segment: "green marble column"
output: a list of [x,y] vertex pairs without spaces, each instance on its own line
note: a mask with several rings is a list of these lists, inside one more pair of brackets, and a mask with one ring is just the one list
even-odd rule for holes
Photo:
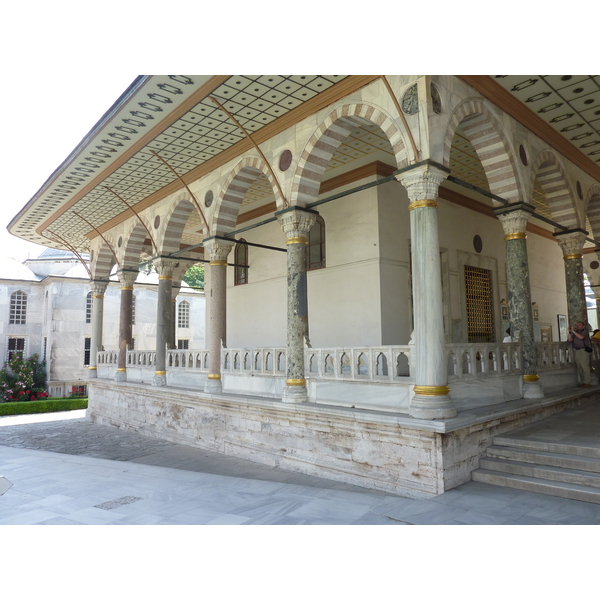
[[438,233],[437,199],[439,186],[448,175],[448,171],[440,165],[428,162],[401,173],[395,176],[407,190],[409,201],[411,237],[413,305],[414,309],[415,373],[414,395],[409,406],[409,416],[422,419],[442,419],[455,417],[457,413],[449,394],[445,338],[444,334],[441,277],[441,266]]
[[583,274],[582,251],[587,232],[581,229],[577,229],[564,232],[555,233],[554,236],[562,249],[565,267],[565,275],[566,285],[568,318],[569,324],[575,326],[580,321],[587,324],[587,312]]
[[170,332],[170,320],[172,308],[172,274],[177,262],[175,259],[159,258],[152,262],[159,276],[157,314],[156,348],[155,371],[153,385],[158,386],[165,386],[167,382],[166,377],[166,353]]
[[507,282],[509,307],[513,340],[520,342],[522,351],[523,393],[523,398],[541,398],[545,396],[537,374],[537,356],[534,342],[532,309],[526,235],[526,228],[529,217],[536,210],[531,206],[525,203],[516,203],[495,209],[494,212],[502,224],[505,233]]
[[308,394],[305,377],[304,353],[305,341],[308,337],[308,316],[307,275],[306,271],[307,261],[308,234],[315,222],[318,213],[297,206],[275,213],[286,236],[287,256],[287,338],[286,361],[286,381],[282,397],[282,402],[308,402]]

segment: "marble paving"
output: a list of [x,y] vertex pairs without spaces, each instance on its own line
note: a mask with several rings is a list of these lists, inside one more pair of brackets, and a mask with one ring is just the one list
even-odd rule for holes
[[[6,477],[13,485],[0,499],[0,525],[79,525],[86,524],[109,525],[497,525],[503,524],[590,525],[600,524],[600,505],[553,497],[476,482],[470,482],[429,500],[414,500],[274,468],[95,424],[85,420],[83,411],[53,415],[0,418],[0,476]],[[590,418],[578,412],[576,417],[564,412],[559,418],[564,422],[585,423],[585,436],[591,435]],[[550,435],[556,435],[555,423],[549,420],[545,427]],[[600,409],[590,407],[591,414],[600,422]],[[533,428],[531,436],[541,435]]]

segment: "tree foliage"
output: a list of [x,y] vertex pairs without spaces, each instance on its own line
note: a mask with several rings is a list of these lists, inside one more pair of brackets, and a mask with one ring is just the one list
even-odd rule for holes
[[45,361],[39,361],[39,356],[35,354],[28,358],[24,358],[20,352],[15,352],[10,360],[5,364],[0,372],[0,402],[10,402],[36,400],[47,396],[46,387],[46,368]]
[[183,278],[184,281],[191,287],[197,289],[204,290],[204,264],[195,264],[188,269]]

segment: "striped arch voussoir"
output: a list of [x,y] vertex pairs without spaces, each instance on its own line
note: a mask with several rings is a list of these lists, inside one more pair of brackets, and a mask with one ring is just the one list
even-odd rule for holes
[[241,204],[248,190],[261,173],[265,175],[270,182],[275,198],[277,209],[281,211],[285,206],[285,202],[271,173],[260,156],[250,156],[242,159],[234,168],[225,180],[218,198],[214,218],[211,226],[213,235],[222,235],[229,233],[235,229]]
[[111,271],[115,263],[115,259],[113,254],[105,242],[104,241],[96,253],[91,266],[92,279],[108,279]]
[[482,164],[488,183],[491,192],[510,202],[515,202],[520,200],[518,175],[514,158],[514,153],[510,151],[510,146],[502,129],[486,107],[484,101],[476,99],[467,99],[457,106],[449,121],[444,142],[443,164],[449,167],[452,141],[457,128],[460,124],[472,144]]
[[293,183],[290,204],[303,206],[317,199],[322,178],[328,164],[336,150],[355,128],[365,124],[375,124],[384,132],[391,144],[396,160],[397,169],[408,166],[408,158],[405,144],[402,135],[402,131],[391,117],[378,108],[367,104],[346,104],[338,107],[327,116],[316,129],[306,145],[299,162]]
[[[164,226],[159,228],[156,232],[156,241],[160,255],[168,255],[173,253],[179,251],[181,241],[186,224],[191,214],[198,210],[192,201],[190,195],[187,191],[183,191],[174,198],[165,218],[163,222]],[[204,235],[208,233],[203,228]]]
[[589,220],[592,231],[591,232],[594,238],[600,240],[600,184],[594,184],[589,190],[586,198],[587,212],[587,216]]
[[134,269],[138,268],[142,249],[144,241],[147,236],[146,230],[142,224],[137,221],[127,235],[123,235],[123,248],[120,260],[121,260],[121,269]]

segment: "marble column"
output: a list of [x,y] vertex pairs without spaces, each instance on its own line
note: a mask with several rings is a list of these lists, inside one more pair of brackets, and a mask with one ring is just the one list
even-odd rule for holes
[[308,394],[306,386],[304,356],[305,341],[308,337],[307,261],[308,233],[315,223],[318,212],[298,207],[292,207],[275,213],[286,236],[287,256],[287,339],[286,362],[286,380],[282,397],[283,402],[294,403],[308,401]]
[[210,273],[208,294],[210,295],[209,336],[209,372],[207,382],[205,386],[205,393],[218,393],[222,391],[221,367],[221,348],[226,346],[226,318],[227,258],[234,245],[234,241],[221,240],[210,238],[204,242],[204,254],[210,258],[209,269]]
[[409,408],[409,416],[424,419],[441,419],[454,417],[457,413],[449,394],[446,350],[444,333],[440,255],[438,233],[437,199],[439,186],[450,172],[436,163],[426,162],[396,175],[396,179],[406,188],[410,202],[409,207],[410,214],[413,291],[415,359],[415,378],[414,395]]
[[89,371],[88,376],[91,378],[97,378],[97,352],[101,350],[102,346],[103,320],[103,314],[104,294],[108,285],[107,281],[96,280],[91,282],[92,292],[92,331],[90,348]]
[[535,210],[531,205],[520,202],[494,209],[494,213],[501,222],[505,234],[508,299],[511,323],[511,335],[520,342],[522,351],[523,393],[523,398],[541,398],[545,396],[537,374],[537,359],[534,339],[533,320],[526,236],[526,228],[528,220]]
[[131,343],[132,335],[132,307],[133,285],[138,275],[138,270],[124,270],[117,272],[121,285],[120,308],[119,333],[119,347],[118,366],[115,381],[127,381],[126,369],[127,353],[127,347]]
[[153,381],[153,385],[158,386],[165,386],[167,382],[166,375],[166,352],[170,334],[171,324],[172,300],[172,273],[177,264],[177,260],[165,258],[157,258],[152,262],[159,276],[157,312],[156,349],[155,369],[155,373]]
[[587,313],[583,274],[582,252],[587,232],[581,229],[577,229],[564,232],[553,233],[563,252],[565,271],[567,302],[568,320],[569,324],[575,326],[580,321],[587,324]]

